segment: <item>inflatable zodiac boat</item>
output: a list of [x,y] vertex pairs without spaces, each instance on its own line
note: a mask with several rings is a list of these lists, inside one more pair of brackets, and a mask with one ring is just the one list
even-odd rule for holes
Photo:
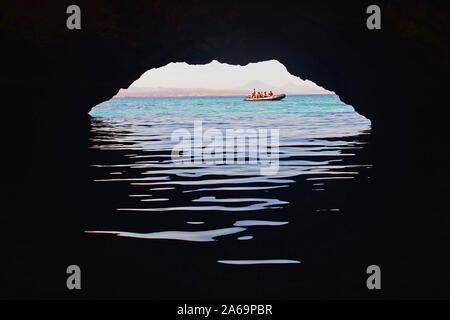
[[280,100],[286,97],[286,95],[284,94],[278,94],[280,95],[266,96],[268,97],[256,98],[247,97],[243,100],[246,101],[267,101]]

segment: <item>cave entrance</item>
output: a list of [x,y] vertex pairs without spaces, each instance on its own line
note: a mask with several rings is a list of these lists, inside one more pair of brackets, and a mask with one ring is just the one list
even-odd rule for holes
[[[311,82],[291,75],[281,63],[273,60],[240,66],[230,65],[213,61],[206,65],[189,65],[185,63],[171,63],[164,67],[147,71],[127,89],[120,90],[115,97],[96,106],[91,112],[92,119],[90,152],[91,157],[92,194],[103,199],[118,225],[112,230],[101,225],[88,232],[112,233],[132,237],[151,239],[171,239],[191,241],[212,241],[219,237],[236,235],[236,240],[250,240],[255,236],[253,227],[262,225],[277,227],[295,224],[294,214],[301,208],[314,213],[336,213],[342,210],[345,200],[345,192],[370,178],[371,161],[365,156],[370,133],[370,121],[357,113],[352,107],[342,102],[337,95]],[[286,98],[278,101],[243,101],[253,90],[287,94]],[[123,226],[130,225],[129,216],[123,215],[117,218],[117,211],[122,213],[152,212],[156,215],[140,215],[132,232]],[[178,212],[175,218],[167,212]],[[236,215],[223,215],[229,211]]]

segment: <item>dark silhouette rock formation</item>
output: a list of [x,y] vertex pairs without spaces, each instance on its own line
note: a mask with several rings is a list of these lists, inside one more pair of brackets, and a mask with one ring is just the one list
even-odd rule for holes
[[[448,237],[444,238],[444,226],[449,221],[437,207],[437,203],[444,198],[444,189],[438,185],[447,161],[441,156],[446,144],[446,124],[441,112],[449,86],[449,48],[448,11],[443,1],[376,1],[381,8],[382,30],[367,30],[366,25],[366,7],[372,3],[365,1],[279,1],[268,3],[257,1],[224,2],[214,1],[76,1],[81,8],[82,30],[67,30],[66,23],[68,1],[41,1],[33,2],[18,0],[4,3],[0,26],[3,56],[0,80],[7,103],[3,104],[7,133],[11,134],[5,149],[18,156],[12,159],[10,199],[21,205],[20,194],[24,184],[17,185],[17,175],[36,178],[41,171],[38,185],[42,193],[58,189],[58,185],[50,182],[58,145],[69,144],[86,133],[87,112],[95,105],[112,97],[122,88],[126,88],[144,72],[174,62],[203,64],[215,59],[221,62],[241,65],[274,58],[284,64],[290,73],[312,81],[339,95],[340,99],[371,120],[376,183],[373,194],[377,208],[369,216],[386,215],[380,224],[381,233],[402,248],[416,248],[414,252],[403,253],[401,260],[409,268],[402,281],[406,283],[415,270],[424,270],[434,281],[443,276],[445,264],[437,260],[438,272],[426,263],[440,252]],[[387,216],[400,214],[409,219],[389,225]],[[23,156],[24,143],[34,139],[32,155]],[[52,203],[51,196],[36,195],[36,202]],[[427,292],[433,297],[444,294],[442,287]],[[401,263],[396,270],[400,276],[404,270]],[[412,296],[421,296],[420,292],[410,291]],[[73,159],[79,156],[75,152],[69,156]],[[38,164],[29,159],[41,159]]]
[[[67,30],[66,23],[68,2],[62,1],[57,4],[44,1],[31,5],[24,1],[16,1],[5,8],[1,29],[6,56],[1,78],[2,87],[19,94],[26,92],[49,102],[49,108],[39,108],[34,111],[45,118],[61,119],[64,115],[74,118],[85,115],[95,105],[112,97],[121,88],[126,88],[148,69],[163,66],[170,62],[183,61],[192,64],[207,63],[214,59],[231,64],[243,64],[275,58],[283,63],[291,73],[313,81],[329,90],[335,91],[343,101],[353,106],[356,111],[372,120],[374,132],[377,136],[388,135],[383,144],[383,149],[394,143],[394,149],[415,143],[417,127],[424,124],[431,95],[438,96],[448,88],[448,15],[442,2],[429,3],[425,1],[380,1],[382,16],[382,30],[370,30],[366,29],[367,3],[358,1],[339,3],[331,1],[291,1],[276,3],[263,3],[256,1],[212,3],[200,1],[167,2],[163,1],[135,1],[131,3],[111,3],[107,1],[79,2],[82,14],[82,30]],[[400,145],[395,140],[415,139]]]

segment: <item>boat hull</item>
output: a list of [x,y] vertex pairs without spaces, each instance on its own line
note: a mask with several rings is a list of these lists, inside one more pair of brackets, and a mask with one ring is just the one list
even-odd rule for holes
[[245,98],[244,101],[275,101],[280,100],[286,97],[286,95],[284,94],[278,94],[280,95],[275,95],[270,97],[258,98]]

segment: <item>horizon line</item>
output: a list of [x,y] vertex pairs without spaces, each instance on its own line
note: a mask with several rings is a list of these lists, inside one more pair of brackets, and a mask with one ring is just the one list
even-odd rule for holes
[[[235,97],[244,96],[241,94],[229,94],[219,95],[215,94],[196,95],[192,94],[194,95],[125,95],[121,96],[117,95],[114,95],[113,98],[172,98],[193,97]],[[286,94],[286,96],[291,95],[289,96],[311,95],[336,95],[336,93],[332,92],[328,93],[290,93]]]

